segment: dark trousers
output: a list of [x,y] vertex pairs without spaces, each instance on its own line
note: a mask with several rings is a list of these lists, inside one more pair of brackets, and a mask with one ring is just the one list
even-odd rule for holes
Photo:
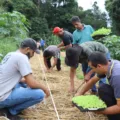
[[44,46],[41,46],[42,51],[44,51]]
[[[109,107],[117,104],[117,102],[115,98],[113,89],[110,85],[106,84],[104,84],[100,86],[98,90],[99,97],[106,103],[107,107]],[[108,119],[109,120],[120,120],[120,114],[116,114],[112,115],[107,115]]]
[[[58,57],[56,67],[59,72],[61,69],[61,61]],[[51,67],[51,58],[48,58],[47,60],[47,64],[50,69]]]

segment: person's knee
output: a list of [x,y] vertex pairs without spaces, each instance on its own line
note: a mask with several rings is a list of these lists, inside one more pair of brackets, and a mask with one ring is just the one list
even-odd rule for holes
[[44,91],[39,89],[38,89],[34,91],[32,98],[35,99],[41,100],[44,99],[45,95]]

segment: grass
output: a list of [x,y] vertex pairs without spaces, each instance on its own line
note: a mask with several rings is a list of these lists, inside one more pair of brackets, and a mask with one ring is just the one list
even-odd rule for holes
[[83,80],[84,78],[80,65],[79,66],[76,71],[76,76],[79,80]]

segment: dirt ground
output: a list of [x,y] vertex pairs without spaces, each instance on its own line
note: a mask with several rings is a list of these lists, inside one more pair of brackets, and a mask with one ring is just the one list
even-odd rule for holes
[[[53,72],[49,73],[46,73],[48,83],[50,87],[55,103],[55,104],[57,108],[60,119],[61,120],[90,120],[89,115],[88,113],[83,113],[79,111],[76,107],[73,107],[71,101],[72,97],[73,96],[68,93],[69,83],[69,67],[65,66],[65,65],[62,61],[62,71],[58,72],[56,71],[56,67]],[[52,102],[51,97],[47,98],[45,101],[31,108],[29,108],[23,112],[24,115],[22,116],[26,119],[24,120],[58,120],[56,116]],[[36,79],[37,80],[42,83],[46,85],[47,86],[45,81],[44,78],[41,68],[40,63],[44,68],[42,56],[36,55],[29,61],[31,62],[31,66],[33,71],[33,73]],[[90,113],[90,116],[92,116],[91,120],[107,120],[105,116],[93,114],[94,113]],[[75,82],[75,86],[78,87],[81,81],[76,79]],[[64,56],[64,53],[62,53],[62,56]]]

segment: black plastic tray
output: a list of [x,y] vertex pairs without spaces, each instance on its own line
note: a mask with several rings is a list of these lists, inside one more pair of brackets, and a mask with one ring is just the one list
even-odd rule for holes
[[101,111],[105,109],[107,108],[90,108],[92,109],[88,108],[90,109],[85,109],[82,107],[77,105],[76,103],[72,102],[74,106],[75,106],[82,112],[95,111]]
[[99,40],[99,39],[104,37],[109,35],[97,35],[92,37],[92,38],[96,39],[94,40]]

